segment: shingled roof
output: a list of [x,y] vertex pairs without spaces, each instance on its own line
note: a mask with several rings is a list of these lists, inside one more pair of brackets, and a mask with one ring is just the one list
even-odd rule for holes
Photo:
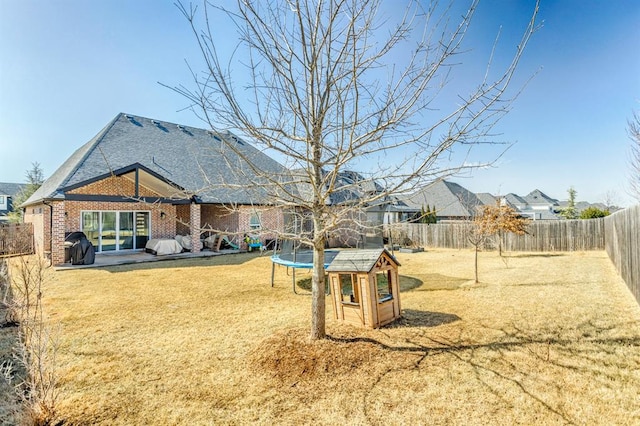
[[26,184],[12,183],[4,182],[0,182],[0,195],[3,195],[12,197],[19,193],[21,190],[25,185]]
[[46,200],[65,199],[65,191],[131,168],[142,168],[148,175],[156,177],[194,197],[198,202],[211,203],[266,204],[267,196],[265,188],[257,174],[242,161],[241,156],[249,157],[260,170],[272,176],[286,176],[287,172],[283,166],[245,141],[230,133],[222,133],[126,114],[120,113],[91,140],[76,150],[24,204],[25,206]]
[[380,256],[384,253],[399,266],[400,266],[399,262],[385,249],[346,250],[340,251],[333,260],[326,270],[329,272],[369,272],[372,270]]
[[460,185],[452,182],[442,180],[436,182],[408,196],[401,197],[402,201],[408,206],[414,208],[416,212],[428,205],[432,208],[435,205],[436,212],[438,217],[463,218],[468,218],[476,215],[478,206],[484,205],[476,195]]
[[558,200],[552,198],[548,196],[536,188],[535,190],[531,192],[523,198],[530,205],[540,205],[538,204],[547,205],[558,205]]

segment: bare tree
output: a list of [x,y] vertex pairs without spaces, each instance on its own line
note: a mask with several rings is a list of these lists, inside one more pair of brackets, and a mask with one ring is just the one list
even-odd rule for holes
[[630,191],[632,196],[640,203],[640,114],[634,111],[632,119],[628,120],[628,134],[631,141],[630,162]]
[[475,273],[474,275],[476,284],[479,283],[478,268],[478,252],[483,249],[488,240],[490,236],[488,230],[482,223],[477,215],[473,220],[471,226],[469,226],[467,233],[467,238],[469,242],[474,248],[474,269]]
[[618,205],[620,198],[618,193],[614,190],[609,190],[607,191],[606,191],[603,197],[603,204],[605,205],[606,209],[606,210],[613,211],[619,209]]
[[0,266],[0,288],[3,294],[2,303],[7,310],[7,321],[12,321],[18,324],[19,341],[16,345],[14,359],[17,363],[18,368],[14,367],[12,362],[4,363],[3,368],[6,378],[13,380],[16,371],[24,370],[24,374],[17,374],[22,376],[16,386],[16,390],[23,402],[31,421],[29,424],[50,424],[55,416],[58,393],[58,376],[56,360],[58,345],[58,331],[51,328],[43,308],[43,290],[48,278],[47,271],[47,260],[37,256],[20,256],[13,259],[11,267],[2,262]]
[[[536,28],[537,3],[510,60],[500,72],[491,68],[497,38],[482,79],[465,94],[458,94],[454,102],[445,96],[465,50],[463,43],[479,1],[471,1],[467,11],[454,23],[450,7],[410,0],[394,23],[394,14],[381,11],[390,4],[375,0],[276,0],[270,2],[239,0],[233,10],[204,2],[202,10],[178,4],[198,41],[205,67],[204,72],[193,71],[193,87],[180,86],[172,88],[186,97],[197,115],[211,127],[231,129],[249,137],[261,149],[279,159],[291,174],[277,176],[260,174],[260,166],[251,158],[243,157],[243,168],[261,176],[256,183],[272,205],[304,212],[313,225],[312,231],[295,237],[313,249],[311,340],[325,337],[324,251],[327,234],[361,220],[360,210],[398,194],[470,168],[486,165],[468,161],[471,150],[479,145],[498,143],[491,129],[509,109],[520,90],[508,91],[525,47]],[[233,21],[239,33],[239,43],[228,56],[220,43],[228,43],[228,36],[221,42],[215,31],[220,16]],[[342,178],[346,170],[360,170],[359,178],[350,182]],[[337,192],[358,195],[343,197],[338,208],[333,198]],[[249,81],[241,81],[245,73]],[[377,188],[366,192],[365,187]]]

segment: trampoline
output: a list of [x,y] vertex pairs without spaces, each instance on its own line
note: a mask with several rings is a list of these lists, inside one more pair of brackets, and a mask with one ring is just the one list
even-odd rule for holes
[[[292,286],[294,293],[298,294],[296,290],[295,273],[296,269],[313,269],[313,252],[312,250],[296,248],[292,241],[283,241],[280,253],[276,253],[271,256],[272,265],[271,282],[271,286],[274,286],[275,265],[278,264],[286,267],[288,272],[288,268],[292,268]],[[339,252],[338,250],[324,250],[325,258],[324,267],[327,268]]]

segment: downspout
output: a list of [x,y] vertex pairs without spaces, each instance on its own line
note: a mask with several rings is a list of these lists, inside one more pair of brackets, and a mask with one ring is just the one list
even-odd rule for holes
[[[43,201],[43,204],[49,207],[50,212],[49,217],[50,226],[49,239],[49,253],[48,260],[52,262],[53,242],[53,205],[47,202],[48,201]],[[46,258],[47,256],[46,255],[47,251],[43,249],[45,256]]]

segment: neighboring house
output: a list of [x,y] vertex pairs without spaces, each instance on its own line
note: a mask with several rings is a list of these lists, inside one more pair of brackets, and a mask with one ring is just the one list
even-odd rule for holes
[[492,194],[488,193],[476,193],[477,198],[481,201],[483,205],[495,206],[499,199],[499,198],[493,196]]
[[[579,217],[582,212],[588,208],[593,207],[603,211],[608,211],[612,213],[619,210],[619,208],[614,206],[615,207],[609,207],[602,203],[591,203],[583,201],[575,202],[576,213]],[[567,199],[559,202],[556,208],[557,213],[558,212],[568,207],[569,203]]]
[[0,182],[0,223],[7,222],[8,220],[8,213],[12,212],[15,206],[13,204],[13,199],[21,190],[25,186],[22,184],[14,183],[10,183]]
[[[331,207],[332,215],[337,226],[328,235],[328,246],[333,247],[360,247],[367,244],[367,240],[382,241],[381,227],[390,202],[381,194],[385,189],[372,178],[351,170],[340,170],[334,175],[323,169],[323,177],[325,181],[325,189],[333,188],[324,203]],[[290,172],[296,183],[297,192],[305,204],[312,202],[313,190],[307,170],[295,169]],[[289,231],[297,234],[304,233],[310,234],[313,230],[312,219],[301,209],[298,212],[298,219],[292,223],[294,228]],[[380,199],[368,204],[365,200],[376,199]]]
[[518,211],[527,210],[527,204],[526,200],[518,195],[510,193],[502,197],[499,197],[501,205],[507,205],[512,208]]
[[529,218],[533,220],[556,220],[561,218],[556,214],[559,204],[558,200],[551,198],[539,190],[535,189],[527,195],[523,197],[513,194],[508,194],[504,197],[502,202],[512,207],[519,212],[521,216]]
[[484,204],[476,195],[460,185],[449,181],[439,180],[408,196],[399,197],[405,207],[402,209],[406,212],[410,211],[414,215],[419,213],[428,206],[436,211],[436,217],[438,221],[447,220],[468,220],[477,215],[478,208]]
[[172,238],[177,234],[189,235],[195,252],[200,250],[201,229],[209,227],[234,234],[239,242],[243,232],[250,232],[258,228],[277,229],[283,222],[283,211],[269,206],[267,189],[259,177],[240,159],[240,155],[250,156],[262,171],[276,177],[289,173],[279,163],[231,133],[221,133],[120,113],[92,139],[73,153],[22,206],[25,210],[24,221],[34,223],[34,237],[38,251],[50,256],[53,264],[64,262],[64,241],[66,232],[83,231],[99,253],[143,249],[148,240],[154,238]]

